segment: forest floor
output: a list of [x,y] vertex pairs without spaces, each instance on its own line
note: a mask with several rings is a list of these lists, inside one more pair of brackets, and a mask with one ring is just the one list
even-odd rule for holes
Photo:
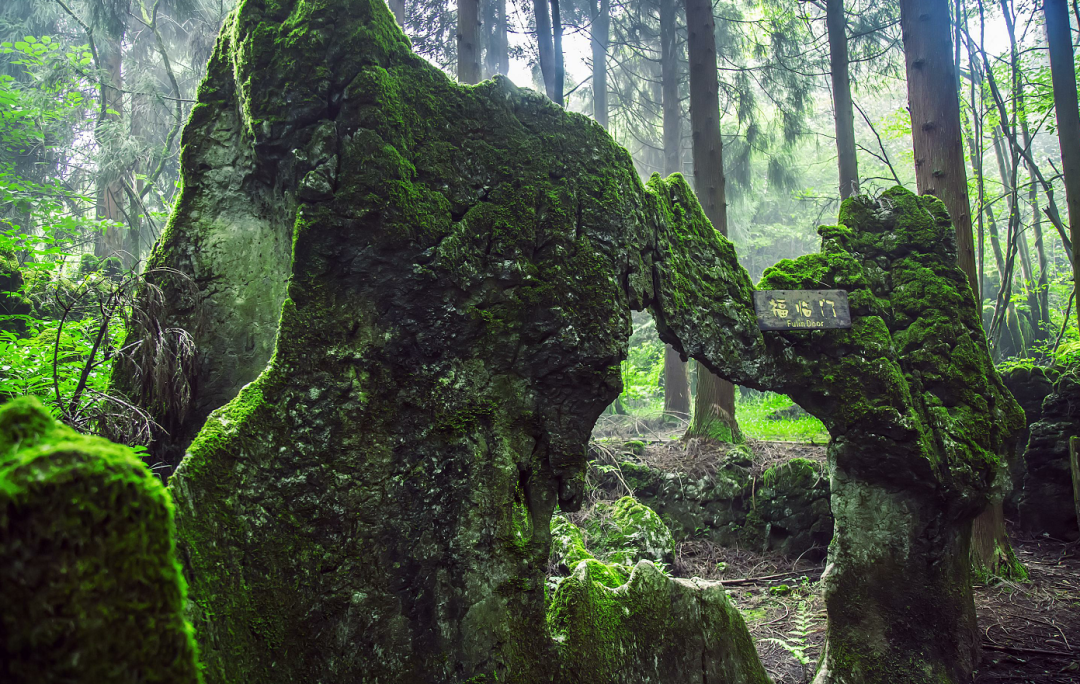
[[[1017,556],[1029,571],[1028,583],[1002,581],[974,587],[982,656],[974,684],[1075,684],[1080,681],[1080,545],[1013,535],[1011,539]],[[720,580],[728,587],[729,596],[741,612],[756,643],[760,657],[775,684],[799,684],[810,680],[824,640],[826,617],[819,581],[824,565],[750,549],[724,547],[699,539],[679,543],[673,575]],[[707,463],[716,463],[717,453],[700,445],[669,442],[649,445],[650,466],[685,472],[708,470]],[[749,445],[762,466],[798,457],[825,460],[825,446],[785,442],[750,440]]]

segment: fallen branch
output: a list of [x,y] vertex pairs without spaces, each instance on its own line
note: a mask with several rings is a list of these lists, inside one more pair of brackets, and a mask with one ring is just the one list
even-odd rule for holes
[[817,572],[813,575],[810,573],[799,571],[794,571],[764,576],[726,580],[719,580],[722,585],[729,586],[736,586],[754,584],[760,582],[781,579],[791,577],[805,576],[811,579],[820,579],[823,570]]
[[1055,651],[996,645],[983,642],[982,647],[983,649],[1023,655],[1040,655],[1067,658],[1072,658],[1076,657],[1077,653],[1073,651],[1061,652],[1063,651]]

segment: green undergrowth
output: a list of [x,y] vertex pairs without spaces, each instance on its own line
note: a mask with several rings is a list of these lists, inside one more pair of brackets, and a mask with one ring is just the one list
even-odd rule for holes
[[795,407],[794,402],[785,395],[770,393],[761,393],[756,397],[739,397],[736,404],[736,419],[745,438],[769,441],[785,441],[821,444],[827,444],[829,440],[828,433],[820,420],[807,414],[802,414],[792,417],[770,418],[779,411],[784,411]]

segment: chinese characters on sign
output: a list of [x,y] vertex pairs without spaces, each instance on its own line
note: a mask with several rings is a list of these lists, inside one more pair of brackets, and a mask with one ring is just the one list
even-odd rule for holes
[[851,319],[846,290],[771,290],[754,292],[754,303],[760,330],[822,329],[851,328]]

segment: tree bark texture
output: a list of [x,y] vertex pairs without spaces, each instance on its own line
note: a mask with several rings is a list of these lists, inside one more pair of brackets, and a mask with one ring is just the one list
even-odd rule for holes
[[552,35],[552,25],[548,0],[534,0],[534,13],[536,28],[539,63],[544,83],[545,93],[551,101],[560,102],[556,100],[555,77],[555,56]]
[[826,11],[826,19],[829,42],[831,75],[835,116],[835,128],[838,157],[840,197],[843,199],[859,192],[859,181],[852,101],[850,85],[846,25],[847,25],[843,0],[827,0]]
[[[664,168],[665,176],[681,171],[681,110],[679,100],[678,57],[676,27],[676,0],[661,0],[660,7],[661,76],[662,85]],[[690,417],[690,398],[688,364],[670,345],[665,345],[664,384],[664,414],[686,419]]]
[[[1072,39],[1067,8],[1064,0],[1045,0],[1044,7],[1045,23],[1050,56],[1054,97],[1069,219],[1071,243],[1075,245],[1080,241],[1080,113],[1078,107],[1075,69],[1073,60]],[[1074,252],[1073,269],[1075,278],[1080,261]],[[1080,318],[1080,305],[1077,313]]]
[[457,75],[459,83],[468,84],[475,84],[480,82],[481,78],[480,52],[480,37],[479,4],[478,0],[458,0],[457,67]]
[[[727,236],[725,182],[722,145],[719,124],[719,91],[715,37],[715,21],[710,0],[685,0],[687,26],[690,91],[690,112],[695,183],[695,191],[706,215],[719,233]],[[686,436],[712,438],[733,442],[739,435],[735,414],[734,385],[716,376],[699,363],[694,415]]]
[[600,0],[590,5],[595,13],[592,20],[591,42],[593,66],[593,110],[594,118],[603,128],[608,129],[608,84],[607,51],[609,42],[610,24],[610,0]]
[[563,32],[559,0],[550,0],[553,38],[554,80],[554,95],[551,99],[560,106],[564,106],[564,86],[565,78],[564,55],[562,45]]
[[958,94],[956,90],[951,35],[951,25],[947,0],[900,0],[901,26],[904,45],[918,194],[931,194],[942,200],[950,214],[956,234],[959,266],[967,274],[973,293],[978,291],[978,287],[970,209],[968,201],[965,163],[963,157]]

